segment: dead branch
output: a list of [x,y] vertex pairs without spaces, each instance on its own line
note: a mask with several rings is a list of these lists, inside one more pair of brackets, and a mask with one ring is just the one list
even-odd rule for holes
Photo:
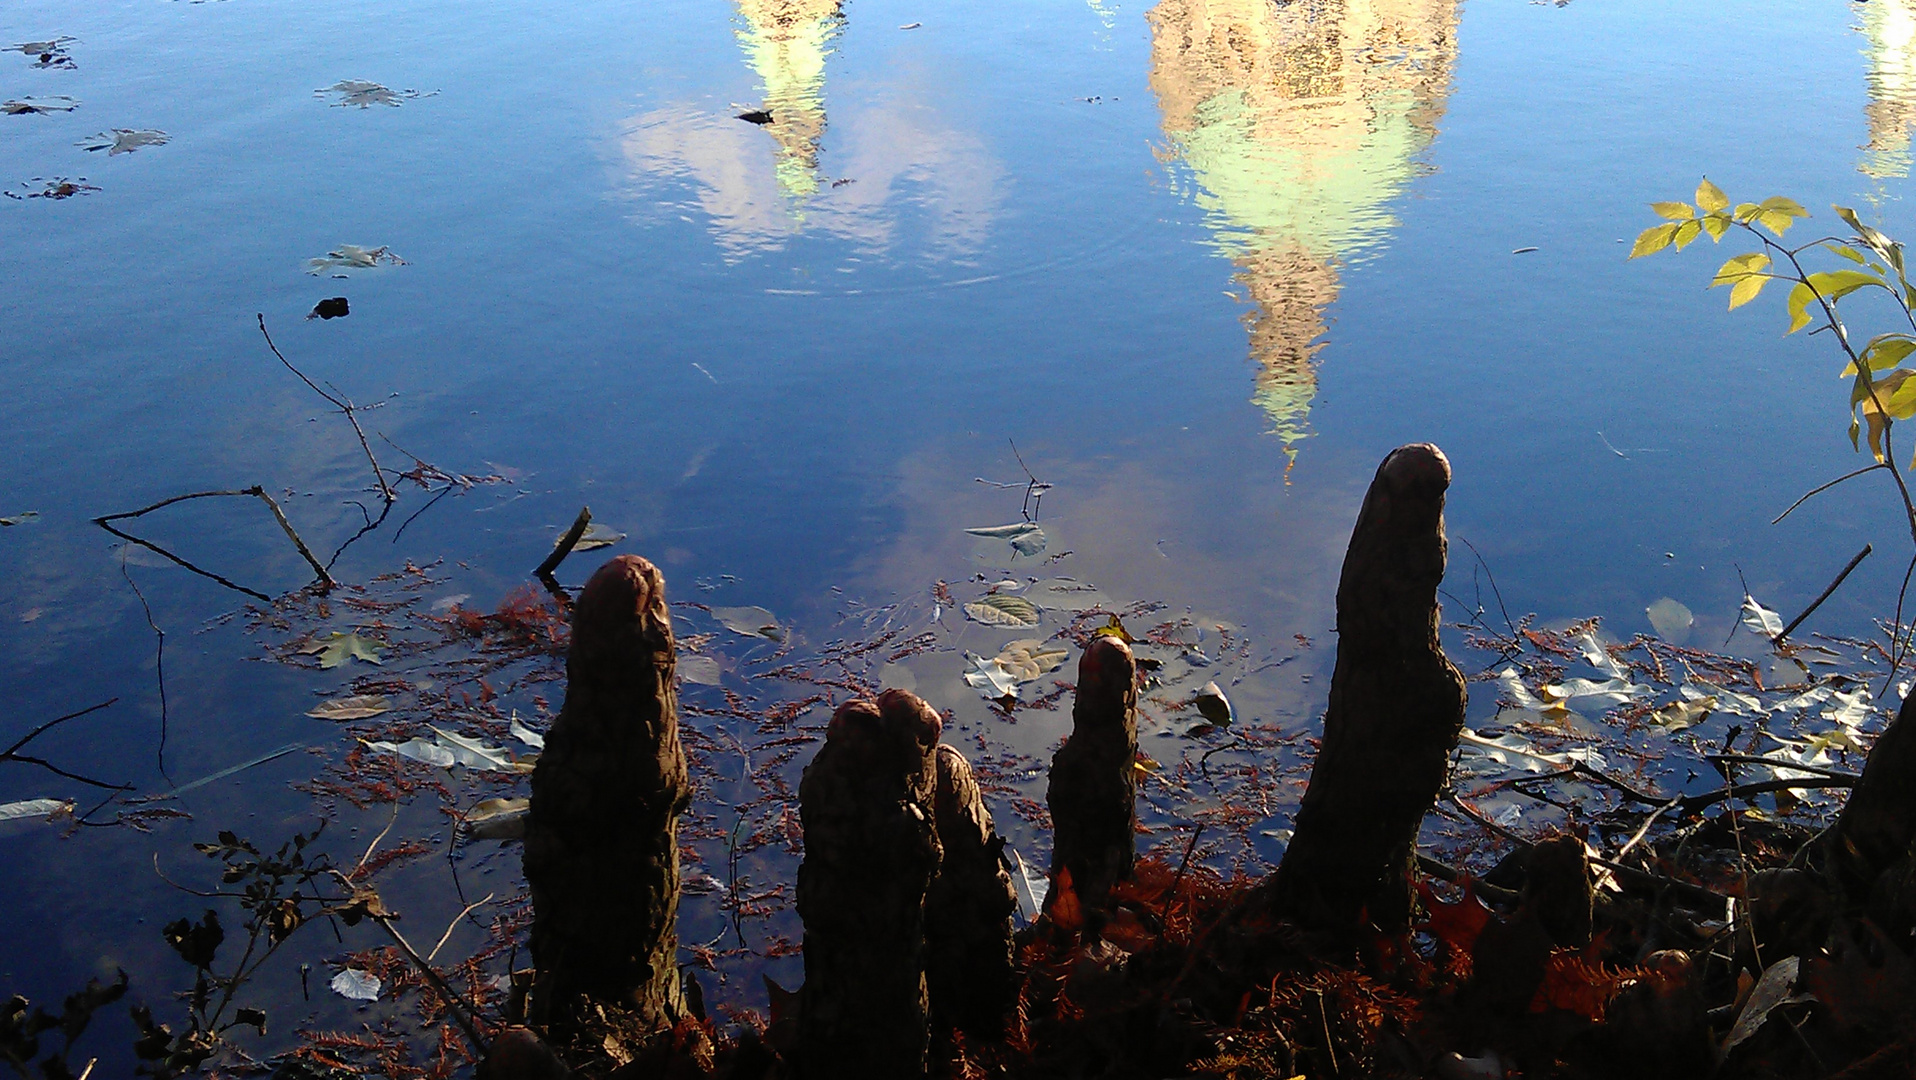
[[0,753],[0,762],[8,761],[39,766],[71,780],[107,790],[120,791],[132,790],[132,785],[108,783],[70,772],[36,756],[22,754],[18,752],[45,732],[59,725],[105,708],[118,702],[116,697],[87,708],[63,715],[38,726]]
[[258,324],[269,348],[286,368],[291,371],[315,392],[341,411],[349,421],[372,467],[376,483],[383,498],[390,504],[396,497],[384,477],[383,472],[356,417],[356,406],[348,399],[343,399],[323,389],[286,359],[271,339],[262,314],[256,313]]
[[117,520],[134,519],[182,501],[214,497],[255,497],[265,503],[284,532],[315,573],[322,592],[338,587],[325,566],[319,562],[293,527],[276,501],[259,484],[243,489],[202,491],[173,496],[136,510],[100,516],[93,519],[95,523],[114,535],[153,551],[185,569],[268,603],[272,602],[272,597],[237,584],[222,576],[202,569],[159,545],[115,528],[110,523]]
[[581,510],[573,523],[550,552],[534,571],[534,576],[543,580],[552,576],[554,572],[570,553],[583,536],[590,524],[591,518],[589,507],[582,506]]

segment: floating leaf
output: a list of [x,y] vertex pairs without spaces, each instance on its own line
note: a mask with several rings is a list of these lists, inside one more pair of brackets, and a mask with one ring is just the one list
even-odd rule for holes
[[1778,613],[1763,606],[1746,593],[1742,607],[1741,623],[1752,632],[1767,639],[1774,639],[1783,631],[1783,621]]
[[722,676],[721,667],[716,659],[697,655],[686,655],[678,658],[676,671],[682,680],[689,683],[716,686],[721,684]]
[[[37,178],[20,186],[28,189],[24,196],[10,191],[0,192],[9,198],[18,199],[43,198],[61,200],[102,190],[97,186],[87,183],[84,177],[73,179],[62,177],[56,177],[49,180]],[[30,183],[39,183],[45,185],[38,190],[31,189]]]
[[335,631],[326,635],[313,637],[300,651],[305,654],[319,654],[320,668],[327,669],[338,667],[351,659],[358,659],[371,664],[381,664],[380,651],[384,646],[378,641],[352,633],[342,633]]
[[495,798],[481,801],[465,815],[465,826],[469,836],[475,839],[505,840],[512,839],[523,839],[529,817],[529,798]]
[[55,96],[47,98],[28,97],[0,102],[0,114],[13,115],[48,114],[55,112],[70,112],[77,108],[81,102],[71,97],[65,96]]
[[0,527],[9,527],[31,523],[38,519],[40,515],[37,511],[25,511],[9,517],[0,517]]
[[361,80],[343,80],[330,87],[313,92],[320,97],[332,92],[341,96],[334,104],[335,108],[356,106],[364,109],[376,104],[397,107],[405,100],[415,99],[426,95],[416,90],[395,91],[377,83]]
[[586,551],[611,546],[626,538],[627,534],[619,532],[605,525],[594,522],[587,527],[573,547],[572,551]]
[[772,612],[761,607],[746,606],[742,607],[712,607],[709,613],[725,628],[744,636],[765,638],[774,641],[782,641],[785,635]]
[[350,305],[347,297],[334,297],[320,300],[306,317],[308,321],[315,319],[328,320],[344,317],[350,314]]
[[73,801],[54,798],[41,798],[0,804],[0,821],[30,818],[50,818],[71,814],[74,807]]
[[370,1002],[378,1000],[382,986],[381,979],[360,969],[346,968],[339,972],[330,982],[330,988],[343,997],[353,1000]]
[[306,715],[314,718],[337,721],[345,721],[363,719],[389,711],[391,707],[389,700],[381,695],[356,695],[343,698],[329,700],[308,711]]
[[1234,709],[1220,687],[1214,681],[1207,683],[1194,694],[1194,702],[1201,715],[1211,724],[1217,726],[1229,726],[1234,718]]
[[520,722],[515,711],[512,715],[509,724],[509,733],[515,738],[536,750],[543,750],[545,746],[545,736],[530,729]]
[[1025,627],[1036,626],[1040,620],[1038,608],[1029,600],[1022,597],[995,594],[984,597],[977,601],[963,605],[964,612],[972,619],[988,625],[1015,627]]
[[994,701],[1018,696],[1019,680],[996,658],[982,658],[966,653],[967,667],[962,676],[965,682],[987,699]]
[[405,261],[383,245],[373,248],[366,248],[354,245],[340,245],[322,258],[308,259],[307,264],[309,273],[316,275],[330,269],[346,270],[375,268],[384,265],[405,265]]
[[1460,733],[1459,739],[1473,754],[1480,755],[1498,764],[1514,765],[1533,773],[1557,770],[1581,762],[1600,768],[1604,766],[1606,760],[1596,751],[1588,747],[1576,747],[1560,753],[1548,753],[1527,744],[1514,734],[1506,734],[1495,738],[1485,737],[1467,728]]
[[981,537],[1006,540],[1017,554],[1032,556],[1045,551],[1047,539],[1042,527],[1030,522],[1020,522],[1000,526],[971,528],[964,530],[967,534]]
[[1104,623],[1093,630],[1093,635],[1114,637],[1127,644],[1134,644],[1136,639],[1127,631],[1118,615],[1112,613]]
[[362,740],[362,744],[369,750],[394,754],[438,767],[450,768],[457,762],[452,749],[435,741],[421,738],[415,738],[404,743],[397,744],[386,741]]
[[1700,723],[1716,707],[1717,698],[1707,695],[1696,699],[1674,702],[1657,709],[1648,715],[1647,719],[1668,733],[1675,733]]
[[1069,655],[1069,650],[1064,648],[1045,648],[1045,642],[1039,639],[1019,639],[1006,644],[994,660],[1021,683],[1032,681],[1062,666]]
[[1066,577],[1059,577],[1033,582],[1021,593],[1041,609],[1077,612],[1112,606],[1110,600],[1093,584]]
[[170,136],[164,132],[156,130],[114,129],[94,135],[75,144],[89,151],[108,150],[108,157],[131,152],[143,147],[162,145],[170,141]]

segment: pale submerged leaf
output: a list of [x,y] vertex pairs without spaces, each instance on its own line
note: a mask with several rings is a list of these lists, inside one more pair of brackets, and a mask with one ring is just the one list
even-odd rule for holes
[[962,606],[966,615],[978,622],[990,625],[1022,628],[1036,626],[1040,620],[1038,608],[1029,600],[1023,597],[993,594]]
[[1674,702],[1649,713],[1648,720],[1669,733],[1673,733],[1693,726],[1706,718],[1716,705],[1717,698],[1707,695],[1697,699]]
[[1000,526],[971,528],[964,530],[967,534],[986,538],[1006,540],[1017,555],[1033,556],[1046,550],[1047,538],[1042,528],[1032,522],[1019,522]]
[[1646,608],[1646,615],[1659,637],[1669,640],[1674,640],[1687,633],[1694,623],[1694,613],[1686,606],[1668,596],[1657,600]]
[[721,625],[735,633],[749,637],[759,637],[774,641],[783,641],[784,634],[775,617],[769,610],[754,606],[737,607],[715,607],[710,609],[710,613]]
[[996,658],[983,658],[967,653],[967,667],[962,676],[965,682],[979,692],[985,699],[994,701],[1017,696],[1019,687],[1018,679]]
[[359,969],[347,968],[339,972],[331,981],[330,986],[337,993],[343,997],[353,1000],[370,1002],[378,1000],[382,985],[380,978]]
[[588,526],[573,547],[572,551],[586,551],[611,546],[626,538],[627,534],[619,532],[605,525],[595,522]]
[[318,654],[320,667],[324,669],[335,668],[353,659],[377,665],[382,663],[380,655],[383,644],[373,639],[360,636],[356,633],[343,633],[334,631],[324,635],[315,635],[299,651],[305,654]]
[[50,798],[40,798],[0,804],[0,821],[34,818],[51,818],[72,813],[74,805],[70,800]]
[[469,836],[476,839],[491,839],[496,840],[523,839],[529,814],[529,798],[495,798],[481,801],[465,816],[465,825]]
[[367,718],[389,711],[391,707],[389,700],[381,695],[355,695],[326,701],[308,711],[306,715],[314,718],[337,721],[347,721]]
[[1041,639],[1019,639],[1008,643],[994,659],[1021,683],[1032,681],[1062,666],[1069,655],[1068,648],[1048,647]]
[[1778,613],[1763,606],[1752,597],[1746,594],[1742,608],[1741,624],[1752,632],[1767,639],[1774,639],[1783,631],[1783,621]]
[[680,678],[687,683],[716,686],[721,684],[722,674],[720,665],[715,658],[695,655],[686,655],[679,658],[677,662],[677,672]]
[[515,711],[511,718],[509,725],[509,732],[514,738],[536,750],[543,750],[545,745],[545,736],[526,727],[518,718]]

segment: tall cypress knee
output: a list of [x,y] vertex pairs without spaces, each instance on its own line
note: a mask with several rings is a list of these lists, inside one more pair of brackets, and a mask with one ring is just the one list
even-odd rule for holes
[[523,860],[535,911],[530,945],[537,973],[529,1006],[534,1023],[565,1030],[585,998],[626,1007],[652,1028],[668,1027],[683,1013],[676,930],[680,877],[676,823],[689,800],[688,772],[678,733],[674,643],[661,573],[648,561],[630,555],[613,558],[592,576],[574,607],[566,698],[535,768]]
[[806,1078],[872,1077],[876,1080],[909,1080],[925,1075],[929,1041],[925,927],[926,893],[940,865],[941,848],[934,823],[936,780],[934,751],[942,725],[938,714],[910,692],[890,689],[875,702],[855,701],[839,707],[828,726],[825,743],[803,773],[799,790],[805,854],[798,872],[796,904],[804,926],[805,975],[799,1019],[799,1072]]
[[1068,869],[1074,891],[1087,907],[1102,907],[1113,885],[1131,875],[1135,863],[1137,778],[1136,665],[1129,647],[1115,637],[1099,636],[1085,649],[1080,662],[1071,735],[1054,756],[1046,796],[1054,825],[1053,878]]
[[979,1039],[994,1040],[1002,1038],[1005,1018],[1016,991],[1013,972],[1013,914],[1018,903],[1003,856],[1004,838],[997,834],[972,769],[961,752],[947,743],[936,746],[935,821],[943,859],[926,898],[927,980],[933,1022],[941,1029],[958,1028]]
[[1437,589],[1444,573],[1447,547],[1442,512],[1451,469],[1440,449],[1428,443],[1399,447],[1384,459],[1367,493],[1349,544],[1337,595],[1338,648],[1320,748],[1295,824],[1295,834],[1265,893],[1278,913],[1330,930],[1350,930],[1366,919],[1384,928],[1402,927],[1412,911],[1415,844],[1421,821],[1444,784],[1448,759],[1463,726],[1465,681],[1440,647]]

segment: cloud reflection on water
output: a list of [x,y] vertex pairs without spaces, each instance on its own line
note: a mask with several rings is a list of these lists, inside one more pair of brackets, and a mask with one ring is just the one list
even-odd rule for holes
[[1157,97],[1168,144],[1164,156],[1188,167],[1192,199],[1206,214],[1216,248],[1233,261],[1256,309],[1246,317],[1252,359],[1260,365],[1254,397],[1294,460],[1297,443],[1309,434],[1308,417],[1317,386],[1314,358],[1326,329],[1323,313],[1340,291],[1339,272],[1386,238],[1395,221],[1387,207],[1425,167],[1418,158],[1434,139],[1447,96],[1456,49],[1457,0],[1161,0],[1147,15],[1152,31],[1151,88]]
[[690,188],[690,198],[668,205],[703,216],[728,260],[783,247],[800,234],[811,233],[847,239],[862,251],[884,253],[902,245],[905,232],[930,260],[963,260],[982,248],[1001,201],[1004,171],[977,136],[956,130],[903,84],[878,85],[828,123],[825,99],[825,68],[846,23],[838,0],[740,0],[739,44],[762,86],[770,124],[756,125],[697,106],[683,103],[652,110],[627,121],[620,143],[635,186],[648,192],[670,185]]

